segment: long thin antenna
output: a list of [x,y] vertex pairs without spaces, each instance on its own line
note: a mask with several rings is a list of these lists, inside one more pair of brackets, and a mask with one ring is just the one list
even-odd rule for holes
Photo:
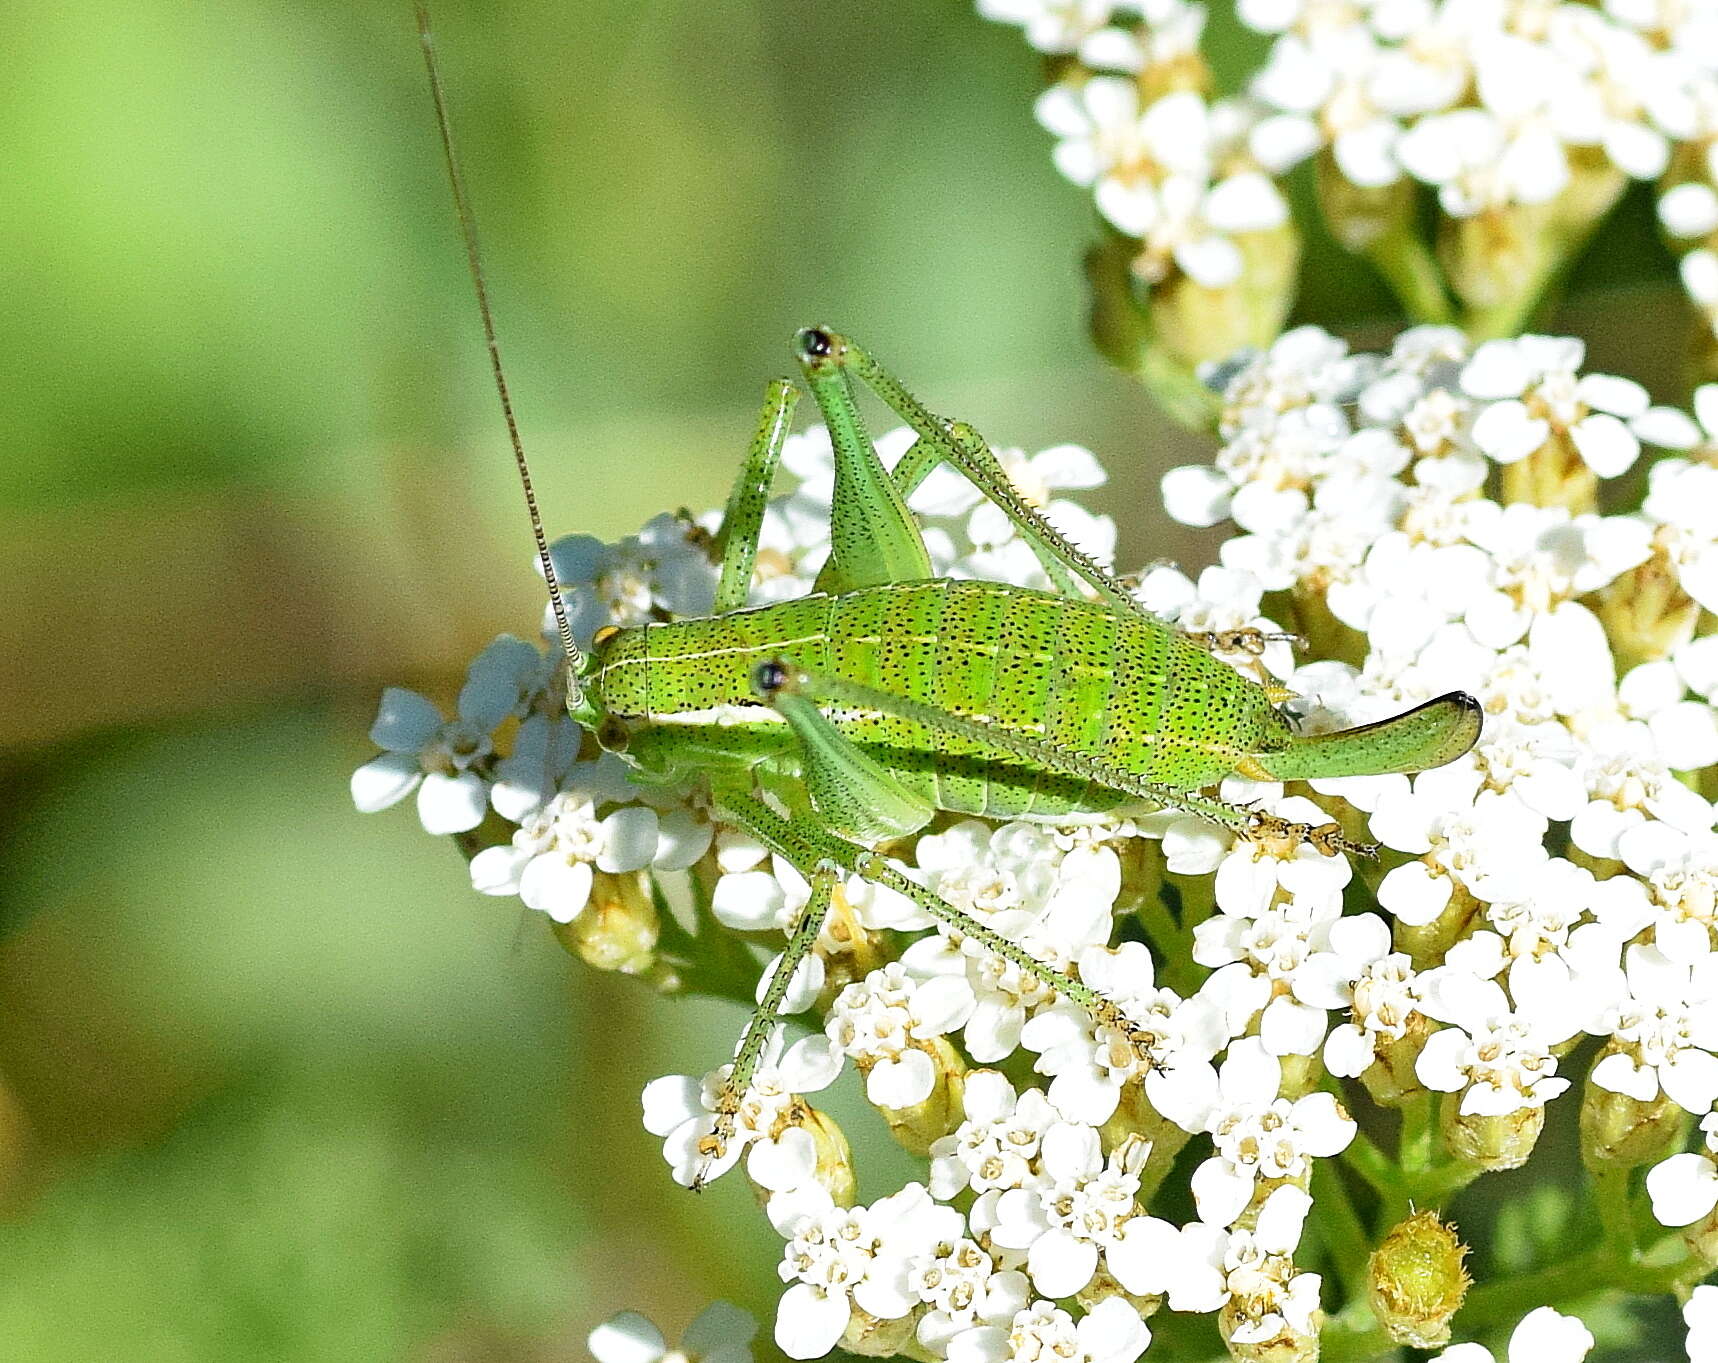
[[568,706],[576,705],[583,697],[578,677],[584,666],[584,656],[574,640],[562,592],[553,564],[527,460],[519,432],[502,363],[486,285],[475,220],[464,185],[456,150],[426,4],[415,0],[416,21],[425,60],[448,175],[473,282],[492,371],[524,495],[540,560],[567,665]]

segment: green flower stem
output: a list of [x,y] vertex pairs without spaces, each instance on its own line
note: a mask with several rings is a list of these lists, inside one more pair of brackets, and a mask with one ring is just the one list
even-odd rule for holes
[[1540,302],[1544,281],[1541,277],[1519,295],[1493,307],[1471,309],[1464,314],[1460,323],[1463,329],[1476,344],[1491,339],[1514,337],[1520,334]]
[[1402,1108],[1402,1123],[1399,1136],[1398,1165],[1411,1179],[1430,1170],[1434,1165],[1436,1150],[1436,1117],[1435,1096],[1428,1092],[1415,1095],[1406,1100]]
[[1190,941],[1195,928],[1215,913],[1215,876],[1210,874],[1198,875],[1176,875],[1173,880],[1180,893],[1181,911],[1179,917],[1181,930]]
[[1358,1300],[1365,1297],[1369,1261],[1373,1247],[1372,1241],[1356,1213],[1338,1167],[1327,1161],[1317,1165],[1314,1173],[1312,1214],[1315,1227],[1348,1298]]
[[1183,961],[1190,961],[1188,937],[1170,912],[1155,887],[1151,892],[1141,896],[1134,910],[1149,942],[1156,947],[1166,964],[1165,977],[1176,978],[1182,973],[1178,968]]
[[1378,240],[1367,252],[1368,257],[1383,276],[1413,322],[1447,324],[1454,320],[1454,313],[1441,271],[1432,251],[1410,226],[1403,225]]
[[[1406,1198],[1401,1173],[1393,1163],[1364,1131],[1357,1131],[1352,1141],[1339,1157],[1388,1202],[1400,1195]],[[1339,1097],[1343,1097],[1339,1083],[1328,1078],[1324,1086]]]
[[1320,1363],[1361,1363],[1387,1356],[1397,1356],[1398,1347],[1374,1316],[1368,1303],[1362,1298],[1351,1303],[1339,1313],[1329,1319],[1320,1335]]
[[1631,1260],[1636,1250],[1633,1212],[1630,1196],[1630,1171],[1625,1168],[1607,1168],[1594,1173],[1594,1189],[1603,1231],[1603,1246],[1615,1257],[1624,1261]]
[[1407,1186],[1407,1200],[1415,1209],[1438,1209],[1451,1197],[1479,1177],[1484,1171],[1479,1166],[1461,1161],[1453,1161],[1437,1166],[1410,1180]]
[[1151,1151],[1139,1173],[1139,1189],[1137,1197],[1139,1205],[1149,1207],[1153,1197],[1174,1166],[1175,1160],[1182,1148],[1192,1139],[1191,1135],[1165,1119],[1159,1119],[1161,1126],[1145,1134],[1151,1142]]
[[1151,395],[1168,415],[1187,430],[1201,433],[1214,431],[1222,407],[1219,396],[1201,383],[1190,366],[1160,345],[1151,345],[1141,354],[1135,372]]
[[663,931],[655,952],[657,959],[671,968],[678,978],[679,987],[670,992],[730,999],[749,1009],[754,1006],[756,985],[761,969],[759,961],[741,940],[724,930],[704,932],[695,937],[685,933],[668,913],[662,915]]

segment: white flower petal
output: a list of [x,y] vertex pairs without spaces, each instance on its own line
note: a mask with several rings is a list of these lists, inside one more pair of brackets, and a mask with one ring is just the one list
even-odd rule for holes
[[813,1177],[817,1160],[816,1143],[811,1134],[802,1127],[790,1126],[774,1139],[759,1140],[752,1143],[747,1154],[747,1174],[758,1185],[771,1192],[784,1192],[800,1187]]
[[783,1295],[778,1305],[774,1333],[775,1343],[789,1358],[807,1360],[819,1358],[828,1353],[840,1339],[851,1317],[851,1304],[844,1290],[828,1293],[807,1283],[795,1282]]
[[473,888],[480,893],[497,896],[518,894],[521,874],[533,857],[533,852],[508,843],[483,849],[472,858],[469,868]]
[[587,1338],[587,1347],[599,1363],[656,1363],[666,1351],[666,1341],[656,1326],[639,1313],[629,1311],[618,1314],[591,1331]]
[[404,688],[389,687],[384,690],[377,716],[370,729],[370,739],[377,746],[392,752],[416,752],[433,739],[442,727],[443,718],[433,703],[418,693]]
[[1674,1155],[1654,1166],[1646,1175],[1646,1187],[1651,1199],[1654,1217],[1666,1227],[1682,1227],[1703,1219],[1718,1205],[1718,1170],[1706,1155],[1685,1152]]
[[1512,1332],[1508,1347],[1508,1363],[1580,1363],[1595,1344],[1593,1336],[1576,1317],[1564,1315],[1549,1306],[1542,1306],[1528,1313]]
[[1513,399],[1496,402],[1484,409],[1473,423],[1472,435],[1475,445],[1498,464],[1516,463],[1541,447],[1550,435],[1550,425],[1545,419],[1532,415],[1524,403]]
[[1216,469],[1203,465],[1189,465],[1173,469],[1162,476],[1161,489],[1165,509],[1172,519],[1182,524],[1202,528],[1216,525],[1228,516],[1235,486],[1228,477]]
[[650,1081],[642,1092],[643,1124],[648,1132],[663,1138],[692,1117],[706,1115],[701,1099],[702,1085],[696,1077],[684,1075],[666,1075]]
[[521,900],[530,908],[545,913],[556,922],[569,923],[586,907],[593,881],[593,869],[587,861],[570,861],[564,856],[548,854],[534,857],[521,874],[519,892]]
[[934,1089],[936,1070],[931,1055],[915,1049],[906,1051],[899,1059],[882,1059],[873,1066],[866,1080],[866,1095],[869,1101],[881,1107],[906,1108],[925,1101]]
[[688,809],[676,808],[660,815],[656,852],[651,863],[656,869],[668,871],[683,870],[698,861],[710,847],[714,831],[713,825],[695,816]]
[[769,871],[743,871],[722,875],[712,892],[711,907],[713,915],[724,926],[743,931],[767,929],[780,926],[780,916],[786,904],[786,897],[782,884]]
[[446,835],[468,831],[481,823],[488,809],[488,787],[475,772],[468,771],[453,775],[437,772],[428,773],[418,789],[417,807],[420,820],[425,830],[434,835]]
[[1596,412],[1576,423],[1570,430],[1571,439],[1587,465],[1601,477],[1617,477],[1633,465],[1640,452],[1639,441],[1630,429],[1618,417],[1602,412]]
[[415,752],[386,752],[355,770],[350,781],[351,796],[358,812],[369,813],[388,808],[402,800],[416,788],[423,774]]
[[599,869],[612,873],[637,871],[651,864],[656,852],[659,822],[656,810],[640,805],[629,805],[613,811],[602,820],[603,847],[596,864]]
[[1222,232],[1264,231],[1279,226],[1287,220],[1287,205],[1273,181],[1263,174],[1250,172],[1229,176],[1214,186],[1207,195],[1204,206],[1205,221]]
[[1093,1242],[1079,1239],[1066,1230],[1056,1229],[1036,1239],[1028,1252],[1028,1268],[1035,1287],[1042,1296],[1053,1298],[1071,1296],[1089,1283],[1098,1263],[1098,1246]]
[[1712,186],[1699,182],[1687,182],[1669,189],[1658,201],[1658,216],[1667,233],[1675,237],[1687,239],[1704,237],[1718,229],[1718,193]]
[[1244,262],[1239,248],[1227,237],[1212,235],[1200,239],[1178,243],[1173,250],[1174,261],[1188,277],[1203,287],[1215,289],[1225,287],[1239,279]]

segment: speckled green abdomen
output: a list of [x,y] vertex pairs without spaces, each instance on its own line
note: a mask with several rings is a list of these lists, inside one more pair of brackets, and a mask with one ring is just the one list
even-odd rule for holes
[[[753,696],[752,669],[772,659],[918,701],[972,721],[1023,734],[1069,752],[1091,755],[1149,781],[1193,791],[1232,773],[1242,757],[1287,747],[1291,732],[1262,689],[1159,623],[1105,606],[996,583],[939,579],[820,595],[721,616],[622,630],[603,643],[591,683],[595,700],[633,729],[632,758],[660,770],[687,750],[758,758],[791,747],[785,724]],[[900,783],[946,811],[997,817],[1057,818],[1112,809],[1127,798],[1106,788],[1034,768],[1006,752],[902,718],[854,708],[826,710],[836,728],[882,763]]]

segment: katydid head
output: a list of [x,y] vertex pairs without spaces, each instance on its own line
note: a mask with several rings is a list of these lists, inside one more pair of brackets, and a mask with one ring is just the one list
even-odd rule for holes
[[827,328],[814,326],[800,329],[795,335],[794,344],[796,354],[802,363],[811,363],[828,358],[835,352],[839,337]]
[[504,372],[486,285],[474,213],[471,209],[459,162],[425,0],[417,0],[415,12],[445,163],[475,293],[494,380],[526,504],[541,569],[548,590],[565,663],[566,707],[575,720],[588,725],[590,708],[582,681],[587,668],[585,655],[575,642],[560,582],[554,566]]
[[851,363],[851,344],[844,335],[825,326],[804,327],[796,333],[793,342],[793,351],[803,373],[809,380],[846,371]]
[[790,685],[790,670],[779,660],[771,659],[759,663],[753,670],[751,680],[752,688],[759,699],[768,702]]

